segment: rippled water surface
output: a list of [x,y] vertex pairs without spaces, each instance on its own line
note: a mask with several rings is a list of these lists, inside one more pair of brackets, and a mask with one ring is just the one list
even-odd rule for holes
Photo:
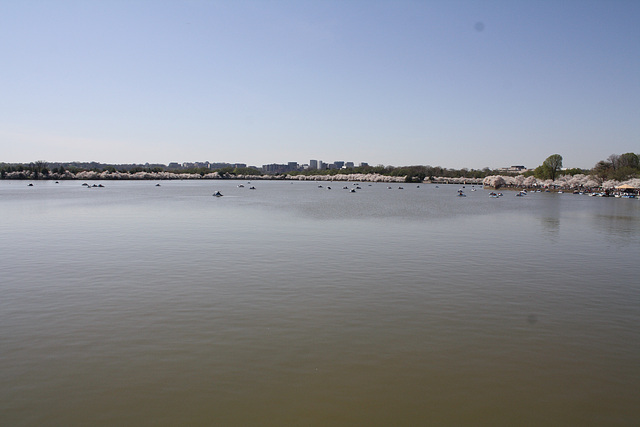
[[[258,426],[395,425],[635,425],[640,417],[640,279],[640,201],[545,193],[489,199],[488,190],[465,188],[466,197],[457,197],[455,186],[365,183],[352,194],[353,183],[269,182],[200,181],[104,182],[105,188],[85,188],[78,182],[48,182],[0,181],[2,257],[0,287],[0,424],[9,426],[218,425]],[[225,197],[211,197],[219,189]]]

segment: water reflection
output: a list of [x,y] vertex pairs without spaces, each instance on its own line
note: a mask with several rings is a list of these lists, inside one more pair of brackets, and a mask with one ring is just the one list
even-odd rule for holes
[[556,237],[560,230],[560,218],[556,216],[551,217],[550,215],[546,217],[541,217],[541,223],[543,227],[544,231],[546,231],[550,236],[548,237]]
[[627,245],[637,241],[640,237],[640,218],[638,215],[634,216],[628,215],[628,210],[622,210],[622,212],[617,214],[615,213],[607,215],[603,214],[595,215],[590,223],[591,227],[601,232],[607,240],[619,245]]

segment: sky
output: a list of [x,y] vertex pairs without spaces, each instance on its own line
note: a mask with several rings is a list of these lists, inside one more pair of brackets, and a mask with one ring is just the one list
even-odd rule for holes
[[0,162],[45,162],[94,161],[105,163],[156,163],[209,161],[258,165],[316,160],[392,165],[428,165],[449,168],[496,168],[514,165],[537,167],[551,154],[562,154],[565,167],[590,168],[613,153],[640,152],[640,0],[419,1],[297,0],[286,1],[0,0]]

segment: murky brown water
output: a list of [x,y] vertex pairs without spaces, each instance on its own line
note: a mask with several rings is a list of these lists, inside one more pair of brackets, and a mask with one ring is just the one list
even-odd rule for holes
[[[640,203],[636,200],[602,199],[566,194],[535,193],[522,198],[489,199],[487,191],[466,189],[467,198],[456,198],[456,186],[404,185],[404,190],[377,183],[351,194],[336,182],[330,191],[313,183],[255,182],[255,192],[232,181],[196,182],[105,182],[105,188],[85,189],[80,182],[38,183],[0,182],[2,255],[0,289],[0,424],[10,426],[216,425],[311,426],[340,425],[634,425],[640,417],[640,284],[637,264],[640,253]],[[218,189],[225,197],[210,197]]]

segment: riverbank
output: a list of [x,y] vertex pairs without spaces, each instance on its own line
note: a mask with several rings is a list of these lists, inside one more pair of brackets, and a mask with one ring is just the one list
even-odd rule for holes
[[555,180],[539,180],[533,176],[525,177],[521,175],[515,176],[489,176],[483,179],[483,185],[489,188],[496,189],[531,190],[538,191],[567,192],[571,192],[593,194],[633,194],[638,195],[640,191],[640,178],[634,178],[623,181],[610,180],[602,181],[591,175],[586,175],[579,174],[575,175],[564,175]]
[[[244,180],[278,180],[301,181],[341,181],[402,183],[407,182],[407,176],[392,176],[373,173],[368,173],[324,175],[290,175],[286,174],[276,175],[238,175],[215,172],[203,174],[189,173],[159,172],[138,172],[134,173],[102,171],[82,171],[75,173],[69,171],[38,176],[31,171],[7,172],[2,179],[9,180],[26,180],[30,181],[47,180],[59,181],[64,180],[156,180],[225,180],[229,179]],[[418,183],[465,185],[478,185],[493,189],[534,190],[561,192],[611,193],[616,191],[624,193],[638,194],[640,190],[640,178],[634,178],[624,181],[609,180],[600,182],[594,175],[563,175],[554,181],[550,180],[540,180],[532,176],[526,177],[522,175],[512,176],[492,175],[483,179],[462,177],[453,178],[449,177],[432,177]]]
[[[308,175],[289,175],[285,174],[277,175],[248,175],[213,172],[204,174],[192,173],[157,172],[138,172],[134,173],[101,171],[83,171],[75,173],[68,171],[37,176],[33,172],[27,171],[5,173],[4,179],[11,180],[134,180],[190,180],[209,179],[213,180],[226,179],[249,180],[281,180],[304,181],[346,181],[369,182],[406,182],[407,176],[391,176],[374,173],[362,174]],[[447,179],[453,183],[461,183],[464,181],[454,182],[456,179],[436,178],[440,181]],[[479,179],[478,185],[482,184]]]

